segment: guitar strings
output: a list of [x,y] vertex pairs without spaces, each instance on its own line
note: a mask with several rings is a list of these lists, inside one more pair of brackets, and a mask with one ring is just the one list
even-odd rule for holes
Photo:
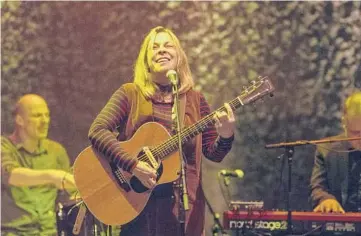
[[[210,125],[215,122],[214,115],[217,111],[224,111],[225,107],[223,106],[204,117],[200,122],[192,125],[179,134],[177,134],[155,148],[151,150],[152,154],[158,156],[162,153],[164,158],[170,153],[177,148],[178,144],[174,142],[178,139],[178,135],[181,135],[182,139],[188,136],[194,132],[193,129],[198,126],[202,129],[200,130],[197,129],[194,131],[199,133],[203,131]],[[237,105],[243,105],[242,99],[248,94],[248,95],[253,92],[263,84],[265,77],[262,77],[260,81],[251,85],[252,89],[248,88],[244,89],[244,92],[240,93],[242,94],[228,103],[234,111]],[[143,154],[137,159],[144,162],[148,160],[147,154]],[[162,159],[162,157],[159,158]],[[182,142],[183,144],[183,139]]]
[[[186,137],[187,136],[192,133],[191,130],[198,125],[199,126],[204,129],[210,125],[211,124],[215,122],[214,117],[213,119],[214,114],[218,111],[222,111],[226,108],[223,105],[222,107],[213,112],[206,116],[198,123],[186,128],[182,133],[182,138]],[[167,150],[167,149],[176,147],[179,144],[174,144],[174,143],[177,139],[177,134],[156,148],[150,151],[155,155],[164,154],[162,155],[167,156],[168,155],[167,151],[170,152],[174,150],[170,149],[172,150]],[[232,109],[235,109],[238,104],[242,104],[239,101],[238,96],[237,98],[233,100],[229,103]],[[141,161],[146,161],[149,159],[148,158],[145,153],[138,158]]]
[[[214,114],[218,111],[224,111],[225,107],[223,105],[222,107],[204,117],[200,122],[192,125],[186,128],[181,134],[181,138],[184,138],[188,136],[193,133],[194,133],[193,129],[197,126],[201,128],[200,132],[206,129],[210,124],[215,123]],[[165,155],[166,156],[168,155],[167,151],[169,152],[173,151],[172,148],[177,147],[178,143],[175,144],[175,140],[176,142],[179,134],[176,134],[176,135],[172,137],[162,144],[161,144],[156,148],[150,151],[155,155],[157,156],[161,154]],[[232,109],[236,109],[237,103],[241,104],[239,101],[238,96],[237,98],[233,100],[229,103]],[[147,155],[145,154],[144,154],[139,157],[138,156],[138,160],[143,161],[147,161],[148,159]],[[199,131],[198,128],[194,131],[197,132]],[[167,150],[170,149],[172,150]]]
[[[172,137],[165,142],[161,144],[156,148],[150,151],[155,155],[157,155],[161,154],[165,155],[170,154],[166,152],[168,151],[172,151],[172,148],[177,147],[178,145],[179,144],[174,142],[177,141],[178,137],[179,134],[176,134],[176,135]],[[198,125],[200,125],[200,127],[205,127],[213,123],[213,119],[212,115],[216,112],[213,112],[202,119],[200,123],[192,125],[192,126],[186,128],[181,134],[182,138],[186,137],[187,136],[192,133],[191,130]],[[145,153],[138,158],[140,161],[144,161],[148,159],[148,158]],[[198,130],[199,129],[195,130],[198,131]]]
[[[165,155],[165,156],[170,153],[168,152],[174,151],[171,149],[175,149],[178,145],[176,142],[178,138],[178,134],[176,134],[176,135],[167,140],[166,142],[151,150],[152,154],[157,155],[157,156],[161,154]],[[190,132],[193,127],[193,125],[185,129],[181,135],[182,137],[183,138],[194,132]],[[201,123],[205,123],[200,127],[205,127],[211,124],[212,122],[213,121],[208,119],[211,117],[205,117],[205,119],[201,122],[197,125],[200,125]],[[138,158],[140,161],[144,161],[148,160],[148,158],[145,153]]]

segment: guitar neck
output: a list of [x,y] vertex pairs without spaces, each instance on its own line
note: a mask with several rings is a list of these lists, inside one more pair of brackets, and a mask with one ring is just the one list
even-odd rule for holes
[[[190,140],[199,134],[203,132],[210,126],[215,123],[214,115],[215,117],[216,112],[226,111],[225,105],[220,108],[204,117],[196,123],[186,128],[180,133],[181,139],[182,144]],[[170,138],[162,144],[152,150],[153,154],[158,158],[162,160],[169,154],[178,149],[178,133]],[[240,107],[240,106],[244,105],[240,97],[238,97],[229,102],[229,104],[233,111]]]
[[[156,147],[151,150],[153,154],[157,158],[161,160],[165,159],[169,154],[178,149],[178,135],[182,136],[181,137],[181,143],[183,144],[204,131],[211,125],[215,123],[214,116],[216,112],[226,111],[225,105],[204,117],[196,123],[184,129],[180,134],[176,134],[163,143]],[[274,90],[273,85],[269,79],[265,78],[261,78],[258,82],[254,82],[252,85],[247,88],[237,97],[228,103],[233,111],[242,106],[251,102],[253,102],[261,98],[267,94],[271,94]]]

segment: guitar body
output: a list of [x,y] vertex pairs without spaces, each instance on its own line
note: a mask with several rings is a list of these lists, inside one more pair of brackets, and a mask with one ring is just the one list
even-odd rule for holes
[[[152,189],[148,189],[141,185],[138,179],[129,173],[117,167],[117,172],[121,174],[123,180],[130,185],[130,189],[125,188],[120,184],[112,167],[104,156],[89,146],[80,153],[74,163],[74,176],[77,187],[81,197],[92,214],[99,220],[105,224],[110,225],[122,225],[129,222],[139,215],[144,208],[150,196]],[[140,154],[144,154],[143,147],[153,147],[159,145],[171,137],[168,132],[161,124],[150,122],[141,126],[130,140],[120,143],[120,145],[126,153],[139,159]],[[179,156],[179,152],[175,151],[170,154],[160,162],[159,168],[156,168],[158,172],[157,185],[175,181],[179,178],[181,164]]]

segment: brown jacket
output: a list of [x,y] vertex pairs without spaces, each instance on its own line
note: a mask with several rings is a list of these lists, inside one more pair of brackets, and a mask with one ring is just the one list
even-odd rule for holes
[[[186,235],[192,235],[197,236],[204,235],[205,198],[201,185],[201,168],[202,146],[202,139],[200,134],[194,138],[192,143],[184,146],[183,151],[187,159],[186,172],[186,178],[190,209],[186,213]],[[152,116],[153,112],[152,107],[152,102],[144,97],[134,84],[125,84],[128,100],[131,104],[131,109],[125,129],[119,130],[121,139],[129,139],[141,125],[152,120]],[[186,93],[187,98],[185,107],[184,124],[185,127],[189,126],[197,122],[201,118],[200,111],[200,100],[198,92],[191,90]],[[175,199],[173,207],[174,220],[178,215],[179,205],[177,204],[179,201],[179,195],[178,188],[174,188],[174,193]],[[152,209],[164,209],[164,201],[155,201],[156,206]],[[158,235],[164,235],[159,232],[163,229],[155,229]],[[193,159],[188,159],[191,157],[196,157]],[[172,235],[177,235],[174,231]],[[164,215],[168,215],[165,211]],[[165,225],[157,225],[161,227]],[[170,227],[169,223],[166,227]],[[147,204],[152,204],[151,202]],[[157,213],[162,214],[162,212]]]

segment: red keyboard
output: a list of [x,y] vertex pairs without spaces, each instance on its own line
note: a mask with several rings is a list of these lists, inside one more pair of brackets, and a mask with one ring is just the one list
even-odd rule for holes
[[[333,213],[300,212],[292,212],[292,220],[293,230],[297,232],[306,232],[313,230],[336,232],[353,232],[361,233],[361,213],[347,213],[343,214]],[[249,229],[265,231],[280,231],[287,229],[287,211],[275,211],[254,210],[250,211],[228,211],[224,212],[223,221],[223,225],[225,229]]]

